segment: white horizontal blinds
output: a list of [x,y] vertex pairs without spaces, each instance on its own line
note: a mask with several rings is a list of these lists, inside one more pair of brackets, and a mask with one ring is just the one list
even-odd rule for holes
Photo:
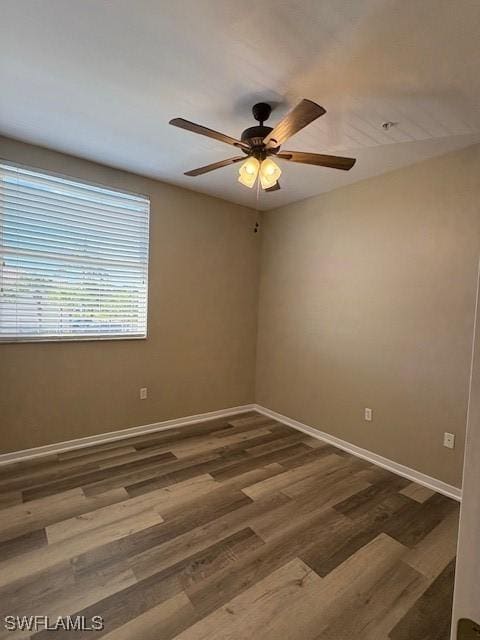
[[110,190],[40,173],[36,171],[0,163],[0,341],[134,337],[146,337],[149,221],[149,200],[143,197]]

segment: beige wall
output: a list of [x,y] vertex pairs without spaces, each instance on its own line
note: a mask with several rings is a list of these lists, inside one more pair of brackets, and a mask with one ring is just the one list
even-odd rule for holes
[[[254,211],[216,199],[36,147],[0,138],[0,157],[113,187],[148,194],[151,199],[151,237],[149,283],[149,338],[145,341],[121,341],[0,345],[0,450],[5,452],[162,420],[254,402],[254,386],[259,238],[253,231]],[[139,387],[148,386],[149,400],[139,401]]]
[[[459,487],[461,482],[470,356],[471,352],[477,263],[480,245],[480,146],[476,146],[377,177],[265,214],[263,223],[256,398],[258,403]],[[441,445],[444,430],[456,433],[456,448],[452,451]],[[363,420],[364,406],[373,408],[373,423]]]

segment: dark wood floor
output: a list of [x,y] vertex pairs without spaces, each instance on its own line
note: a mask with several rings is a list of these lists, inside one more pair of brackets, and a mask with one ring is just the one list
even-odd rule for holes
[[61,631],[13,632],[0,629],[0,637],[103,638],[107,640],[327,640],[448,640],[458,517],[458,503],[258,414],[242,415],[103,444],[0,468],[0,607],[2,617],[9,615],[80,616],[103,616],[104,631]]

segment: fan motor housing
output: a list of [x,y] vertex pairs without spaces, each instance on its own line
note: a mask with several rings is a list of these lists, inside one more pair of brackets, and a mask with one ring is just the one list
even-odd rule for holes
[[260,125],[257,126],[249,127],[242,132],[241,137],[241,141],[249,143],[253,146],[258,146],[262,145],[263,141],[267,134],[271,132],[273,128]]
[[267,149],[264,143],[264,139],[273,129],[264,125],[264,121],[268,119],[273,108],[267,103],[257,103],[252,108],[252,114],[259,124],[244,130],[241,135],[241,140],[249,145],[250,149],[243,149],[244,153],[255,156],[259,160],[263,160],[269,155],[278,153],[280,147]]
[[[245,142],[250,145],[251,149],[255,152],[265,151],[265,146],[263,142],[264,139],[273,129],[269,127],[261,125],[257,125],[246,129],[242,132],[241,137],[242,142]],[[268,150],[268,155],[278,152],[279,148],[273,148]],[[250,151],[244,150],[244,152],[250,155]]]

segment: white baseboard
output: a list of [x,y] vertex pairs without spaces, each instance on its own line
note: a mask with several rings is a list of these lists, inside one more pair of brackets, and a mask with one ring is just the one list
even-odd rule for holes
[[139,426],[133,427],[111,432],[79,438],[63,442],[50,444],[24,450],[0,454],[0,465],[22,461],[48,455],[86,447],[123,439],[133,436],[165,430],[214,419],[256,410],[254,403],[210,412]]
[[456,500],[461,502],[462,490],[458,488],[391,460],[312,427],[271,410],[260,405],[256,404],[253,409],[260,413],[272,418],[304,433],[333,445],[345,451],[415,482]]

